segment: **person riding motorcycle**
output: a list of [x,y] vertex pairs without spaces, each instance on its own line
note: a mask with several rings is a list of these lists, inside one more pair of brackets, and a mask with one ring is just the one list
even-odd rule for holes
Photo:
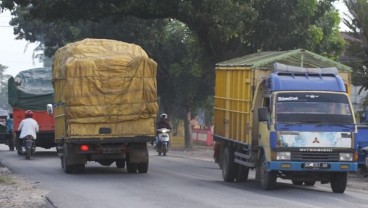
[[23,145],[24,138],[25,138],[28,136],[33,136],[31,137],[35,140],[37,138],[37,134],[39,131],[39,126],[36,120],[33,119],[33,113],[31,110],[27,110],[26,112],[25,110],[25,119],[23,119],[20,123],[19,128],[18,126],[18,131],[20,131],[18,150],[18,152],[21,151],[21,145]]
[[[158,121],[156,125],[157,129],[166,128],[171,130],[171,126],[168,121],[168,117],[167,114],[164,113],[160,115],[160,118],[159,123]],[[156,132],[156,142],[155,140],[156,148],[158,143],[159,142],[158,140],[158,136],[159,132]]]
[[171,130],[171,127],[168,121],[168,117],[167,114],[164,113],[160,115],[160,119],[158,123],[157,124],[157,129],[166,128]]

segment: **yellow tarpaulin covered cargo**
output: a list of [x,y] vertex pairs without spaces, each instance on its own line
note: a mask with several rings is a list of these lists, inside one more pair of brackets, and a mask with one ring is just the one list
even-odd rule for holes
[[158,109],[157,98],[157,85],[156,81],[157,65],[140,46],[119,41],[102,39],[86,39],[81,41],[68,44],[56,51],[53,61],[53,77],[55,110],[54,114],[56,130],[56,139],[67,138],[107,138],[143,136],[155,136],[155,120]]

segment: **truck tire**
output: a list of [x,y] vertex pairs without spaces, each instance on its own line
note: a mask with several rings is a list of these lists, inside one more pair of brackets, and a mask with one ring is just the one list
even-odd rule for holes
[[239,164],[237,165],[238,167],[236,179],[236,181],[240,183],[242,182],[246,182],[248,178],[249,172],[249,168]]
[[272,171],[267,171],[266,160],[265,155],[263,154],[260,159],[260,183],[261,187],[265,190],[270,190],[275,188],[276,184],[277,176],[276,172]]
[[147,173],[148,171],[148,162],[146,163],[139,163],[137,167],[139,173]]
[[305,186],[314,186],[316,181],[304,181]]
[[127,162],[127,169],[128,173],[136,173],[138,168],[138,165],[135,163],[133,163]]
[[73,165],[74,170],[71,172],[78,174],[83,173],[85,169],[85,164],[77,164]]
[[68,145],[64,144],[63,147],[63,156],[61,157],[62,161],[62,166],[64,170],[65,173],[67,174],[71,174],[75,171],[72,169],[74,169],[73,165],[68,165],[67,161],[66,157],[67,159],[69,152],[68,154],[69,149],[68,151]]
[[345,172],[338,172],[336,173],[332,173],[330,178],[330,182],[332,190],[335,193],[344,193],[345,190],[347,185],[347,173]]
[[292,184],[295,185],[299,185],[299,186],[303,185],[303,181],[299,180],[292,180]]
[[129,157],[129,153],[127,156],[126,167],[127,165],[127,172],[130,173],[136,173],[138,169],[138,164],[136,163],[131,163]]
[[115,161],[117,168],[125,168],[125,163],[126,163],[125,159],[120,159]]
[[235,173],[236,165],[234,162],[234,152],[229,147],[225,147],[223,154],[222,165],[222,170],[223,180],[226,182],[233,182],[236,176],[236,171]]

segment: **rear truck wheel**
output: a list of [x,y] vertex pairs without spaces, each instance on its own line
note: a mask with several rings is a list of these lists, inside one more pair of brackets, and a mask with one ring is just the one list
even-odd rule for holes
[[261,187],[265,190],[270,190],[275,188],[276,184],[277,176],[276,172],[272,171],[267,171],[267,163],[264,153],[261,157],[260,170],[260,183]]
[[117,168],[125,168],[125,163],[126,163],[125,159],[120,159],[115,161]]
[[130,157],[128,153],[127,158],[126,164],[127,168],[127,172],[130,173],[136,173],[138,169],[138,165],[139,164],[130,162]]
[[314,186],[316,181],[304,181],[305,186]]
[[234,162],[234,152],[229,147],[225,147],[223,155],[222,164],[222,170],[223,180],[226,182],[233,182],[236,176],[236,171],[235,173],[236,165]]
[[135,163],[133,163],[127,162],[127,169],[128,173],[136,173],[138,168],[138,165]]
[[137,167],[139,173],[147,173],[148,171],[148,163],[139,163]]
[[332,190],[335,193],[344,193],[345,190],[347,185],[347,173],[345,172],[335,172],[337,173],[332,173],[330,178],[330,182]]
[[69,157],[69,153],[70,149],[69,151],[68,146],[69,145],[65,144],[63,146],[63,152],[62,163],[63,161],[62,167],[64,168],[64,172],[68,174],[69,174],[73,173],[73,169],[74,169],[73,165],[69,165],[67,159]]
[[237,172],[236,181],[240,183],[241,182],[246,182],[248,178],[249,172],[249,168],[239,164],[237,164],[238,168]]
[[73,172],[77,174],[83,173],[85,169],[85,164],[75,164],[73,168],[74,168]]
[[292,180],[292,184],[295,185],[303,185],[303,181],[299,180]]

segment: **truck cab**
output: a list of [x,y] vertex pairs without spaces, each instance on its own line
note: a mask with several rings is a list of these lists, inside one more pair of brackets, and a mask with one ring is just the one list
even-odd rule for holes
[[[258,109],[258,122],[259,128],[255,130],[258,135],[258,148],[260,157],[264,157],[265,173],[270,180],[264,183],[266,189],[274,185],[274,178],[278,177],[292,180],[293,184],[302,185],[310,185],[318,181],[325,183],[330,182],[334,192],[343,192],[346,186],[347,172],[357,171],[356,155],[354,138],[356,131],[354,112],[343,82],[337,73],[337,69],[314,71],[302,70],[298,67],[285,70],[275,64],[274,71],[270,76],[261,81],[255,99],[261,103],[254,103],[253,109]],[[257,99],[257,95],[263,98]]]

